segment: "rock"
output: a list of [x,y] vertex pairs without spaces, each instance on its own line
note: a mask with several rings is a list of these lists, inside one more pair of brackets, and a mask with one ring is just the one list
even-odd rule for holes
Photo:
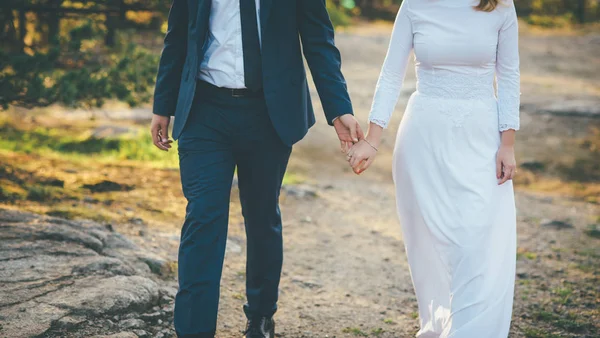
[[171,299],[175,299],[177,292],[177,288],[173,287],[165,286],[167,287],[161,287],[159,290],[160,295],[164,297],[167,297]]
[[546,164],[542,162],[534,160],[527,160],[529,161],[525,161],[521,162],[519,166],[524,169],[534,172],[540,172],[545,170],[546,168]]
[[549,114],[556,116],[562,116],[600,118],[600,106],[596,100],[556,100],[551,104],[539,110],[540,113]]
[[572,224],[565,221],[557,220],[543,220],[540,224],[541,226],[546,227],[552,227],[558,229],[564,229],[573,228]]
[[292,196],[298,198],[306,198],[310,199],[318,197],[317,190],[312,187],[305,185],[285,185],[282,189],[288,196]]
[[130,133],[134,132],[132,128],[124,126],[108,125],[103,125],[97,127],[93,129],[91,137],[100,139],[107,138],[112,138],[124,135]]
[[159,275],[162,275],[163,271],[164,268],[167,263],[163,258],[153,255],[146,255],[138,258],[147,265],[152,273]]
[[226,250],[227,253],[239,254],[242,252],[242,248],[241,245],[235,242],[230,239],[227,239]]
[[322,286],[322,284],[312,281],[304,280],[304,279],[300,277],[296,277],[292,279],[292,282],[298,284],[304,288],[313,289],[321,288]]
[[161,304],[169,304],[173,303],[174,299],[171,298],[166,296],[163,296],[160,301]]
[[60,329],[71,330],[75,328],[79,325],[86,322],[86,318],[82,316],[66,316],[57,320],[53,325]]
[[130,223],[138,225],[144,225],[144,221],[140,218],[130,218],[129,221]]
[[[111,320],[132,329],[143,329],[150,333],[150,327],[139,317],[141,313],[159,313],[151,309],[159,305],[161,297],[167,297],[170,305],[176,292],[173,288],[173,283],[154,279],[149,267],[140,257],[152,257],[157,260],[161,258],[141,249],[125,237],[114,232],[114,228],[88,221],[72,221],[51,217],[0,209],[0,304],[1,337],[63,336],[62,332],[67,331],[75,337],[91,337],[87,332],[106,333],[116,325]],[[108,337],[137,337],[137,335],[127,331]],[[152,331],[163,329],[161,324],[157,325]],[[158,318],[149,321],[156,323]]]
[[142,310],[155,303],[158,298],[158,287],[155,282],[145,277],[139,276],[116,276],[114,277],[99,279],[96,277],[90,277],[77,281],[71,286],[62,289],[56,292],[51,295],[45,296],[38,300],[62,308],[76,308],[78,313],[94,316],[110,314],[127,311],[137,311]]
[[140,319],[141,319],[147,322],[156,322],[162,316],[160,312],[152,312],[154,313],[149,313],[140,315]]
[[82,187],[89,190],[94,193],[108,192],[117,191],[130,191],[134,189],[134,187],[129,185],[121,184],[109,180],[105,180],[98,183],[92,184],[84,184]]
[[127,319],[122,321],[118,324],[120,328],[127,329],[136,329],[145,327],[146,325],[144,321],[140,319]]
[[100,202],[98,200],[93,198],[89,196],[85,196],[83,199],[84,202],[87,203],[96,203]]
[[118,333],[109,335],[97,335],[90,338],[138,338],[138,337],[135,333],[131,332],[122,332]]
[[146,337],[150,337],[151,335],[147,332],[143,330],[139,330],[133,330],[133,334],[134,332],[138,337],[142,338]]

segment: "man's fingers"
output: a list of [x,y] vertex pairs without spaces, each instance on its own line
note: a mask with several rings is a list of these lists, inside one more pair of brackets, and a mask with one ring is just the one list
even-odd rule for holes
[[168,124],[161,124],[160,137],[161,135],[161,142],[166,143],[169,139],[169,137]]
[[170,145],[166,145],[162,143],[161,131],[159,128],[161,127],[157,124],[152,126],[151,131],[154,145],[161,150],[167,151],[170,147]]
[[353,144],[352,143],[347,141],[342,140],[340,141],[341,145],[341,149],[343,153],[348,154],[351,149]]
[[160,149],[161,148],[160,143],[159,128],[158,124],[153,124],[151,127],[151,132],[153,143],[154,145]]
[[357,124],[357,136],[359,140],[365,139],[364,138],[364,134],[360,125],[360,124],[357,123],[356,126]]
[[353,142],[355,142],[355,143],[359,141],[357,134],[357,123],[354,123],[349,126],[350,132],[351,137]]

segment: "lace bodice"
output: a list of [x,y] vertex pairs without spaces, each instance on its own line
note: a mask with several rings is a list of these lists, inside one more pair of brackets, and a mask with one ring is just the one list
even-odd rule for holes
[[[473,7],[477,4],[478,0],[404,0],[395,22],[387,55],[378,81],[369,121],[386,128],[398,99],[403,82],[410,52],[414,50],[415,54],[417,79],[417,93],[424,95],[439,98],[474,100],[496,98],[500,131],[519,128],[520,80],[518,46],[518,26],[515,8],[512,0],[501,0],[497,9],[491,12],[476,11]],[[497,81],[497,93],[494,89],[494,77]]]

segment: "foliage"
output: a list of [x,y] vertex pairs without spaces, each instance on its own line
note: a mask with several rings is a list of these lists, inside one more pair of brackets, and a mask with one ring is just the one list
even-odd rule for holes
[[150,99],[150,91],[154,84],[155,69],[159,57],[134,44],[128,44],[118,49],[103,51],[99,54],[97,50],[82,50],[82,44],[92,35],[90,25],[83,25],[71,31],[70,37],[65,46],[57,46],[45,51],[36,52],[31,55],[18,53],[10,54],[0,51],[0,90],[0,105],[7,109],[8,105],[35,106],[45,106],[56,103],[72,106],[101,106],[106,99],[116,99],[127,102],[133,106]]
[[[137,37],[145,30],[153,37],[161,36],[170,0],[4,0],[0,6],[0,108],[16,105],[30,107],[59,103],[64,105],[89,107],[100,106],[109,98],[127,102],[133,106],[149,100],[158,59],[156,50],[150,51],[137,44],[119,41],[119,33],[128,29],[134,30]],[[530,24],[548,27],[564,27],[575,21],[600,21],[600,6],[597,0],[523,0],[515,2],[519,13]],[[375,19],[393,19],[401,0],[327,0],[327,6],[334,26],[350,25],[353,17],[358,16]]]
[[328,2],[327,7],[331,21],[336,27],[341,26],[348,26],[350,23],[350,15],[348,9],[344,8],[343,6],[339,6],[332,3],[333,2]]

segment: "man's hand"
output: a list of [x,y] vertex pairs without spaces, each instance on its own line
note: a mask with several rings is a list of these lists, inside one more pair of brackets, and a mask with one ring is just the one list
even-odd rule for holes
[[340,141],[341,147],[341,151],[346,154],[350,148],[356,143],[363,139],[364,135],[359,123],[357,121],[352,114],[345,114],[336,119],[333,123],[336,132]]
[[151,125],[151,132],[154,145],[158,148],[164,151],[168,151],[171,147],[172,140],[169,139],[168,131],[168,127],[170,122],[170,117],[154,114],[152,118]]

